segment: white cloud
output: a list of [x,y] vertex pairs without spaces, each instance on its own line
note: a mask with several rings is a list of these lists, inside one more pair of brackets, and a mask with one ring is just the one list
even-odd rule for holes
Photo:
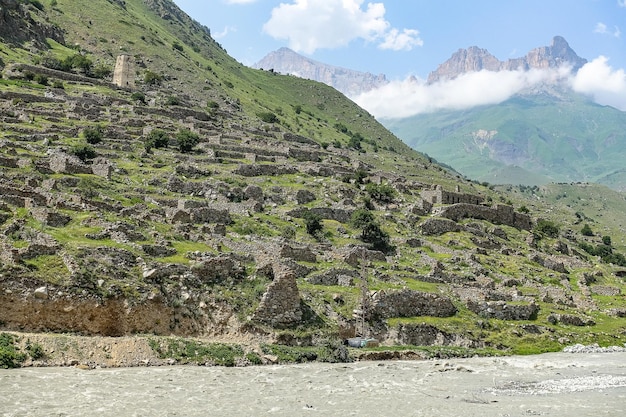
[[485,70],[463,74],[454,79],[441,81],[431,84],[412,78],[401,81],[394,81],[380,88],[362,94],[354,98],[355,102],[378,118],[400,118],[447,109],[454,110],[468,109],[477,106],[501,103],[516,94],[529,89],[536,89],[548,85],[559,85],[590,96],[596,103],[612,106],[626,112],[626,74],[623,69],[615,70],[608,65],[608,59],[602,56],[583,66],[574,76],[568,66],[557,69],[538,69],[494,72]]
[[383,3],[369,3],[363,9],[363,0],[294,0],[290,3],[282,3],[272,10],[271,18],[266,22],[263,28],[266,33],[275,38],[288,40],[290,48],[296,51],[310,54],[320,48],[334,48],[348,45],[352,40],[359,39],[378,43],[380,48],[396,50],[409,50],[422,44],[418,31],[411,29],[400,30],[391,27],[390,23],[384,18],[386,11]]
[[403,118],[418,114],[432,112],[445,109],[464,109],[481,105],[496,104],[506,100],[520,91],[546,83],[554,83],[564,80],[569,70],[565,68],[560,70],[501,71],[497,72],[483,70],[464,74],[454,79],[428,84],[424,81],[412,78],[402,81],[392,82],[381,88],[362,94],[353,100],[378,118]]
[[382,49],[389,49],[397,51],[402,50],[411,50],[415,46],[423,46],[423,41],[419,37],[419,31],[410,29],[405,29],[401,32],[396,29],[390,29],[384,37],[384,41],[378,46]]
[[608,58],[601,56],[583,66],[573,78],[571,82],[572,87],[575,91],[589,95],[599,104],[612,106],[626,112],[626,72],[622,69],[613,69],[608,63]]
[[237,28],[232,26],[226,26],[221,32],[213,33],[212,32],[212,37],[215,39],[220,39],[226,37],[229,33],[238,31],[237,30]]
[[598,22],[595,27],[593,32],[599,34],[612,36],[616,38],[620,38],[621,34],[621,30],[618,26],[614,26],[614,27],[613,31],[610,31],[607,26],[607,25],[601,22]]
[[618,6],[621,7],[625,7],[626,9],[626,0],[617,0]]
[[607,28],[606,24],[602,23],[603,22],[598,22],[594,30],[594,33],[605,34],[607,33]]

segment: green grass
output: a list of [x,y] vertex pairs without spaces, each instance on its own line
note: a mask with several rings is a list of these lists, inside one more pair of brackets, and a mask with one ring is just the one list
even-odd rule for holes
[[240,345],[219,343],[206,343],[192,339],[178,338],[169,338],[165,339],[149,339],[149,345],[161,360],[170,358],[175,360],[180,364],[188,364],[192,363],[199,364],[209,363],[214,365],[227,366],[233,366],[244,357],[244,350]]

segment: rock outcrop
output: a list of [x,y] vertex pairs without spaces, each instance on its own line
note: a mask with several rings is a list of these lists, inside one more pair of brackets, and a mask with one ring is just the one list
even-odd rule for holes
[[577,71],[588,61],[578,56],[570,47],[566,40],[560,36],[555,36],[550,46],[539,47],[530,51],[526,56],[505,61],[500,61],[485,49],[474,46],[464,49],[460,49],[434,71],[429,74],[428,83],[433,83],[449,79],[453,79],[462,74],[470,72],[476,72],[484,70],[491,71],[505,71],[557,68],[563,65],[570,65],[573,71]]

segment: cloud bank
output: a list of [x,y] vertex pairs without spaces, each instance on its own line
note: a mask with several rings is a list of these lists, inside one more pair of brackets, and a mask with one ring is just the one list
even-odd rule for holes
[[380,49],[399,50],[409,50],[416,46],[420,46],[424,43],[419,37],[419,32],[414,29],[401,29],[393,28],[385,18],[385,7],[383,3],[369,3],[363,8],[363,0],[294,0],[290,3],[282,3],[272,10],[271,18],[263,27],[264,32],[275,38],[288,40],[290,48],[295,51],[311,54],[318,49],[335,48],[348,45],[353,40],[360,39],[377,44]]
[[577,92],[588,95],[599,104],[612,106],[626,112],[626,75],[623,70],[616,70],[609,66],[607,57],[600,56],[584,66],[574,75],[568,67],[562,67],[558,69],[534,69],[527,71],[505,71],[495,72],[486,70],[464,74],[454,79],[428,84],[423,80],[419,80],[411,77],[403,81],[394,81],[384,86],[353,98],[355,102],[378,118],[400,118],[447,109],[452,110],[460,110],[482,105],[498,104],[523,91],[548,85],[558,85],[570,88]]

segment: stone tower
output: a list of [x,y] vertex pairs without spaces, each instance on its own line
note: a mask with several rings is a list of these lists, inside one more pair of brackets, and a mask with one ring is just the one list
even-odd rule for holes
[[113,84],[123,88],[135,88],[134,61],[133,57],[129,55],[124,54],[117,57],[117,58],[113,76]]

